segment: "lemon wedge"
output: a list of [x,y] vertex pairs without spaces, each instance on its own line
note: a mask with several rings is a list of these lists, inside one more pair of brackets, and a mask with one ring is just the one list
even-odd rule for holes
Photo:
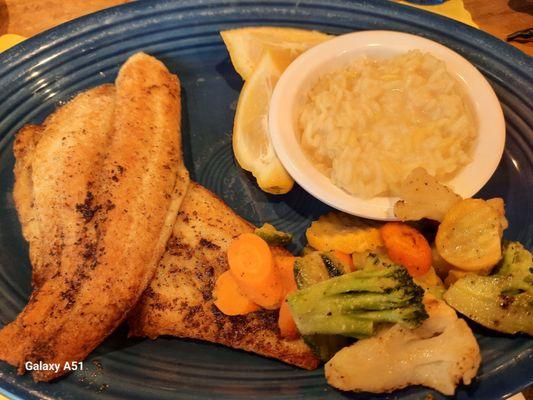
[[268,131],[268,117],[269,105],[273,90],[281,74],[294,59],[308,49],[333,37],[320,32],[300,29],[272,27],[249,27],[245,28],[222,31],[221,35],[228,49],[232,63],[245,82],[239,98],[234,124],[233,137],[233,150],[238,163],[244,169],[253,173],[259,186],[263,191],[274,194],[284,194],[292,189],[294,182],[282,165],[275,153]]
[[249,27],[222,31],[221,36],[229,52],[232,63],[235,69],[244,80],[250,79],[257,66],[265,53],[269,52],[275,57],[293,60],[302,53],[312,47],[333,37],[333,36],[316,31],[292,28],[268,27]]
[[233,133],[233,149],[237,162],[243,169],[252,172],[257,181],[259,186],[263,191],[274,194],[283,194],[289,192],[294,182],[282,165],[275,153],[268,131],[268,114],[270,99],[276,83],[281,74],[288,64],[288,59],[283,57],[275,57],[268,51],[263,56],[251,77],[246,81],[240,94],[235,117]]

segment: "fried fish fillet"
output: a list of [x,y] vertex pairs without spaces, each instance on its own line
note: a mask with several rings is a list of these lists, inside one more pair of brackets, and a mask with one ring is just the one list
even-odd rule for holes
[[[25,152],[21,143],[17,152],[28,160],[20,162],[19,179],[26,180],[26,186],[17,189],[17,203],[26,238],[30,238],[30,247],[38,240],[42,243],[49,239],[60,244],[58,252],[47,253],[40,248],[32,252],[31,258],[40,266],[35,272],[38,284],[25,308],[14,321],[0,330],[0,358],[24,371],[26,361],[60,364],[59,371],[33,371],[35,381],[48,381],[64,374],[64,363],[82,360],[124,320],[150,282],[164,249],[189,182],[188,174],[182,160],[180,128],[180,89],[177,77],[169,73],[163,64],[152,57],[140,53],[131,57],[122,67],[116,82],[114,108],[106,146],[99,146],[102,142],[85,144],[84,129],[94,131],[88,121],[73,133],[70,144],[60,152],[60,160],[67,160],[79,150],[94,146],[99,155],[87,163],[87,172],[75,169],[62,174],[55,170],[48,171],[58,182],[46,180],[45,158],[58,155],[54,152],[64,139],[48,131],[76,124],[63,109],[70,106],[72,113],[83,105],[83,93],[45,122],[39,140],[24,139],[37,146]],[[79,203],[69,197],[70,189],[64,189],[68,200],[63,208],[57,208],[52,195],[61,187],[77,186],[72,192],[84,199]],[[28,193],[32,194],[34,206],[23,200]],[[66,218],[61,222],[56,219],[63,213]],[[47,204],[51,204],[53,209],[42,210]],[[67,231],[58,231],[66,226]],[[70,165],[65,161],[63,167]]]
[[21,224],[24,236],[28,242],[38,235],[33,229],[38,229],[34,226],[35,220],[33,213],[33,207],[34,203],[33,196],[32,169],[32,157],[36,146],[42,133],[43,127],[36,125],[26,125],[17,134],[13,147],[13,151],[16,159],[14,171],[15,179],[15,183],[13,191],[13,196]]
[[266,310],[241,316],[228,316],[220,312],[213,303],[212,292],[217,277],[228,269],[226,254],[230,241],[242,233],[253,231],[253,226],[238,216],[221,200],[199,184],[191,183],[181,207],[164,255],[161,260],[155,276],[136,307],[129,318],[130,336],[145,336],[153,339],[161,335],[168,335],[209,341],[271,357],[307,369],[315,369],[318,365],[318,361],[307,346],[302,340],[287,340],[280,337],[277,325],[277,311]]
[[42,126],[27,125],[18,133],[14,145],[14,151],[16,159],[15,172],[14,200],[19,214],[24,236],[30,244],[30,257],[33,268],[33,285],[35,289],[50,277],[57,273],[60,267],[62,250],[66,244],[71,244],[79,238],[84,228],[83,220],[76,205],[84,203],[88,185],[95,180],[103,161],[103,152],[110,143],[115,101],[115,91],[113,85],[104,85],[82,93],[48,117]]

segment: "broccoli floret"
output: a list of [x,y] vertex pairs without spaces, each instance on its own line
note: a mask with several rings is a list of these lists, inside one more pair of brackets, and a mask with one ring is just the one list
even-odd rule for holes
[[392,264],[381,268],[368,268],[364,270],[360,270],[327,280],[295,292],[288,296],[288,302],[299,331],[303,335],[320,334],[338,334],[358,338],[371,337],[381,323],[399,323],[412,328],[417,326],[428,317],[422,302],[424,290],[416,285],[405,269],[398,265]]
[[533,258],[531,253],[518,242],[506,242],[503,246],[503,258],[493,274],[488,276],[481,276],[470,274],[456,281],[444,294],[444,299],[448,304],[467,317],[486,327],[500,332],[513,334],[523,332],[533,336]]
[[264,240],[271,246],[284,246],[289,244],[292,240],[292,234],[279,231],[271,224],[265,223],[262,227],[256,228],[254,233],[259,236]]

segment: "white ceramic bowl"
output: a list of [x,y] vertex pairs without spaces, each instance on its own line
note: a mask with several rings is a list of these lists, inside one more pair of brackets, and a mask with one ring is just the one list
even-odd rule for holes
[[357,216],[382,220],[394,220],[393,206],[397,199],[392,197],[379,197],[364,199],[351,195],[333,184],[330,179],[317,170],[303,152],[297,140],[295,129],[299,102],[303,93],[307,92],[321,75],[345,66],[355,59],[364,56],[387,58],[415,49],[427,52],[444,61],[449,72],[456,77],[464,87],[471,101],[477,120],[479,134],[472,162],[466,166],[447,184],[456,192],[464,197],[470,197],[480,190],[493,174],[502,156],[505,139],[505,122],[500,104],[491,86],[476,68],[463,57],[444,46],[433,41],[414,35],[392,31],[363,31],[342,35],[323,43],[307,51],[292,62],[280,78],[274,90],[270,105],[269,118],[269,130],[276,153],[284,166],[297,183],[316,198],[337,209]]

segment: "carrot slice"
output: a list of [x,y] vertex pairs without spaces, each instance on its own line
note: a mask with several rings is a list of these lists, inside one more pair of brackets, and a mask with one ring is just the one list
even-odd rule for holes
[[279,311],[278,324],[281,336],[291,340],[300,337],[299,332],[295,323],[289,306],[285,298],[290,293],[297,290],[297,287],[294,275],[294,264],[297,257],[291,256],[275,256],[275,264],[282,282],[282,284],[284,291],[284,299],[280,307]]
[[258,236],[252,233],[246,233],[241,235],[232,241],[228,249],[228,261],[232,275],[233,275],[242,293],[255,303],[267,309],[275,309],[279,308],[283,297],[283,288],[275,266],[271,250],[266,242]]
[[273,257],[275,258],[277,257],[290,256],[291,254],[288,250],[282,247],[278,246],[272,246],[270,247]]
[[256,311],[260,309],[258,305],[254,303],[241,293],[237,283],[230,271],[226,271],[219,276],[213,290],[214,303],[220,311],[227,315],[242,315]]
[[430,246],[426,239],[419,231],[407,224],[398,222],[388,222],[380,228],[381,235],[389,258],[394,262],[406,267],[411,276],[416,277],[423,275],[428,271],[431,266],[432,259]]
[[350,272],[353,272],[355,269],[352,257],[348,254],[340,251],[338,250],[334,250],[333,253],[335,257],[348,267]]
[[293,291],[297,290],[297,287],[294,275],[294,263],[296,258],[293,256],[278,256],[274,257],[276,268],[277,266],[278,273],[281,279],[282,284],[284,291],[284,296]]
[[283,301],[280,308],[279,313],[278,324],[280,331],[280,335],[285,338],[290,339],[297,339],[300,335],[291,313],[290,307],[286,301]]

